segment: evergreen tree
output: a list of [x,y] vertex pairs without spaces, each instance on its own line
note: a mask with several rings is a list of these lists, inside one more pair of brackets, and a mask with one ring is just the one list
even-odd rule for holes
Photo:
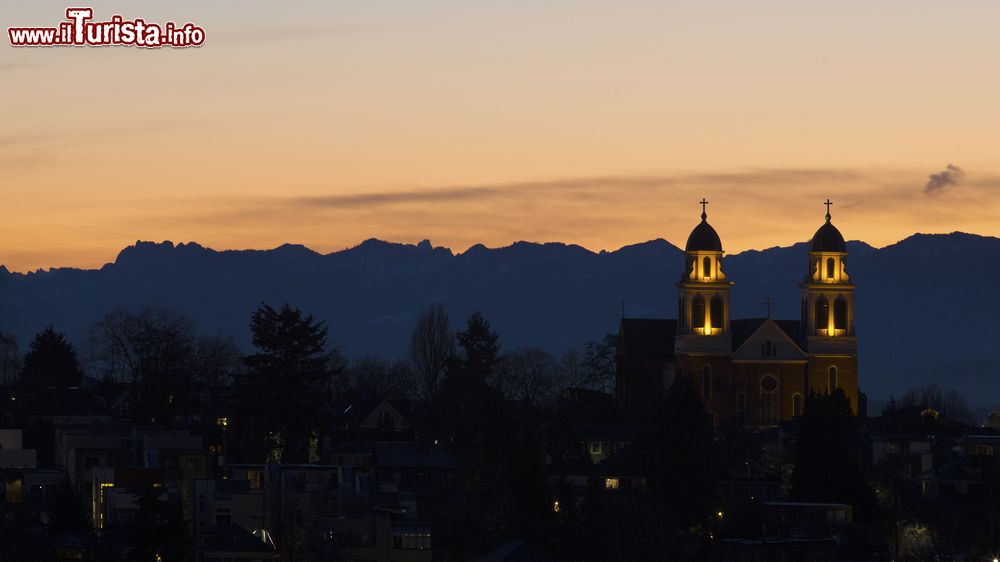
[[712,512],[714,493],[711,465],[713,442],[713,430],[710,417],[698,392],[688,379],[677,376],[668,389],[658,421],[658,446],[654,455],[654,491],[672,508],[672,517],[676,525],[683,527],[698,525]]
[[857,519],[864,520],[874,504],[874,494],[865,481],[861,470],[858,441],[849,399],[841,389],[837,389],[831,394],[811,394],[806,400],[801,421],[800,431],[794,452],[794,469],[791,480],[791,494],[795,500],[823,502],[841,502],[854,505]]
[[89,533],[92,529],[90,518],[81,495],[76,493],[68,477],[66,477],[54,495],[51,515],[48,526],[49,534],[54,537],[64,533]]
[[323,323],[286,304],[278,311],[265,304],[252,314],[251,327],[256,353],[246,358],[248,371],[240,382],[241,412],[237,429],[241,432],[244,457],[258,462],[268,459],[296,463],[311,462],[312,447],[327,418],[332,379],[344,370],[339,353],[327,351],[327,328]]
[[78,386],[82,379],[82,371],[75,350],[63,333],[57,331],[50,325],[37,334],[30,344],[29,350],[25,357],[21,377],[21,384],[28,391],[43,389],[52,386],[59,387]]
[[662,529],[658,541],[651,541],[649,555],[656,558],[687,559],[694,557],[700,536],[689,534],[690,528],[698,529],[709,522],[716,506],[713,461],[713,428],[701,397],[691,382],[685,377],[679,376],[674,379],[659,407],[655,409],[654,421],[651,431],[637,443],[650,471],[649,493],[656,507],[651,512],[653,529]]
[[182,511],[179,501],[171,499],[161,488],[148,485],[136,501],[137,508],[134,522],[131,527],[136,544],[136,560],[142,560],[170,562],[180,562],[189,558],[185,555],[187,548]]
[[488,380],[498,362],[500,347],[498,334],[491,329],[489,322],[485,320],[481,313],[476,311],[468,319],[466,329],[457,333],[456,338],[462,351],[462,367],[465,374],[478,379]]
[[452,540],[448,548],[460,558],[475,555],[482,545],[496,539],[508,521],[504,514],[510,484],[506,470],[513,440],[513,425],[501,392],[488,383],[499,360],[499,336],[491,330],[488,322],[477,312],[470,317],[466,329],[456,335],[462,353],[448,362],[437,400],[433,402],[437,431],[441,438],[459,458],[463,466],[463,502],[451,507],[458,511],[442,516],[448,523],[443,533]]

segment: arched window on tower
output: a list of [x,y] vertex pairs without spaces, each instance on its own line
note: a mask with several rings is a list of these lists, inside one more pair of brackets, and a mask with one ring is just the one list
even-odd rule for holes
[[736,395],[736,407],[737,411],[741,413],[746,410],[746,397],[744,393],[741,392]]
[[826,277],[829,279],[835,279],[835,261],[833,257],[827,258],[826,263]]
[[827,299],[825,296],[821,296],[816,300],[815,307],[815,324],[817,330],[824,330],[828,329],[829,323],[829,304]]
[[692,309],[692,327],[697,328],[703,328],[705,325],[705,302],[704,297],[700,295],[696,295],[692,300],[691,311]]
[[842,296],[838,296],[834,303],[834,328],[838,330],[847,330],[847,300]]
[[837,371],[837,367],[831,365],[828,370],[828,391],[831,395],[838,388]]
[[712,262],[710,257],[704,256],[702,263],[702,276],[706,279],[711,278],[712,274]]
[[801,394],[795,393],[792,398],[792,411],[794,417],[799,417],[802,415],[803,405],[803,398]]
[[711,367],[708,365],[704,365],[702,371],[702,396],[704,401],[707,402],[711,399]]
[[710,305],[710,314],[712,327],[720,330],[724,325],[723,300],[718,294],[712,297]]

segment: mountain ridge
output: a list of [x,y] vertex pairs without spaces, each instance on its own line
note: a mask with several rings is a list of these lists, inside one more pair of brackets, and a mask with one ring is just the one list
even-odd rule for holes
[[[558,353],[615,331],[623,310],[630,317],[675,317],[675,282],[681,277],[684,261],[681,249],[661,238],[596,252],[575,244],[520,242],[497,248],[475,245],[460,254],[426,240],[412,245],[369,239],[351,248],[323,254],[299,244],[286,244],[267,250],[217,250],[192,242],[183,243],[139,241],[122,249],[113,261],[97,269],[56,268],[19,274],[0,266],[0,330],[14,333],[23,349],[34,333],[51,322],[82,348],[87,327],[113,308],[166,307],[190,316],[202,331],[232,335],[241,347],[249,348],[248,317],[260,303],[291,303],[328,322],[331,339],[350,356],[374,354],[392,357],[403,355],[415,317],[432,302],[444,303],[455,329],[472,310],[481,310],[499,332],[505,350],[531,344]],[[858,285],[856,306],[862,389],[880,399],[928,381],[959,389],[971,399],[990,400],[1000,395],[1000,361],[993,352],[992,319],[1000,316],[1000,306],[992,297],[992,280],[1000,275],[1000,238],[958,232],[947,234],[917,234],[879,249],[859,241],[849,241],[848,270]],[[728,254],[723,266],[733,282],[733,318],[762,316],[764,299],[773,298],[775,318],[798,318],[798,284],[806,273],[807,242]],[[961,275],[960,268],[974,266],[984,270]]]

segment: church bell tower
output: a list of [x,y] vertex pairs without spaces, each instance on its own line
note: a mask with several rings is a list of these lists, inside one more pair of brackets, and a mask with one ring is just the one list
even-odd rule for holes
[[846,268],[847,249],[845,241],[839,230],[832,224],[830,210],[832,203],[829,199],[824,203],[827,207],[826,221],[815,233],[810,243],[808,269],[805,277],[800,285],[801,307],[801,330],[807,344],[809,358],[808,379],[809,389],[818,393],[831,393],[838,388],[842,389],[851,400],[853,409],[857,411],[857,347],[854,326],[854,284]]
[[675,352],[686,354],[727,354],[731,352],[730,315],[730,289],[733,283],[727,280],[721,264],[723,251],[719,235],[707,221],[707,201],[703,199],[700,203],[702,207],[701,222],[692,230],[685,247],[686,261],[685,270],[678,284],[678,328],[675,340]]

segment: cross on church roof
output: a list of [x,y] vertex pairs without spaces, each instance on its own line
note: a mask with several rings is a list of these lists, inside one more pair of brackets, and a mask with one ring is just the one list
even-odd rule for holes
[[706,220],[707,218],[706,207],[709,202],[703,197],[703,198],[699,203],[701,204],[702,208],[702,212],[701,216],[702,220]]
[[825,217],[828,222],[831,220],[830,207],[832,203],[829,198],[823,203],[827,206],[826,213],[826,217]]
[[768,297],[762,304],[766,306],[767,310],[767,318],[771,318],[771,308],[774,303],[770,297]]

